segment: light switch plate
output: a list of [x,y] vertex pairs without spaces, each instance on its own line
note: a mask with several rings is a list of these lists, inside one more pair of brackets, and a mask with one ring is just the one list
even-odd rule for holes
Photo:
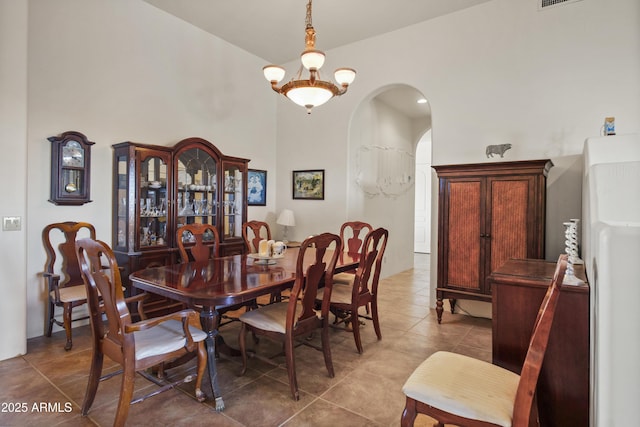
[[13,216],[15,217],[3,217],[2,228],[3,231],[20,231],[21,229],[21,217],[17,216]]

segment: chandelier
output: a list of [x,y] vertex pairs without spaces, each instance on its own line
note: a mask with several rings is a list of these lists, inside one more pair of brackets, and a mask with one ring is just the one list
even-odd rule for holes
[[[347,92],[348,86],[354,81],[356,72],[350,68],[340,68],[335,71],[334,77],[338,85],[330,81],[321,80],[320,70],[325,60],[325,53],[315,49],[315,30],[312,25],[312,0],[309,0],[306,9],[305,48],[301,55],[301,65],[295,77],[280,87],[276,85],[284,78],[285,72],[284,68],[276,65],[268,65],[263,68],[264,76],[271,84],[273,90],[285,96],[295,103],[306,108],[309,115],[312,108],[323,104],[335,96],[339,96]],[[308,79],[302,79],[303,68],[307,69],[309,73]]]

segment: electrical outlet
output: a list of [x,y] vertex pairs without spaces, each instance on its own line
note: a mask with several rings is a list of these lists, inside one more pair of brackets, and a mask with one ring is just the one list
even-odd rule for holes
[[17,216],[18,217],[3,217],[2,230],[5,231],[20,231],[21,229],[21,217]]

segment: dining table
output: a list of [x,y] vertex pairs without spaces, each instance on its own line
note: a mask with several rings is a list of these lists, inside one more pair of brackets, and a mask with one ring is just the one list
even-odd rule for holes
[[[261,296],[283,291],[292,287],[296,278],[296,270],[299,248],[288,248],[282,256],[276,259],[258,257],[254,254],[244,254],[215,258],[202,262],[191,262],[143,269],[132,273],[129,277],[132,285],[139,290],[155,294],[178,301],[200,312],[201,329],[206,333],[207,365],[216,411],[223,411],[224,403],[218,382],[216,363],[217,346],[224,347],[224,342],[219,334],[218,327],[220,316],[219,310],[231,306],[250,302]],[[335,273],[352,270],[358,266],[360,253],[341,252],[337,259]],[[303,262],[303,271],[311,264],[315,256],[315,249],[310,247],[306,250]],[[327,252],[326,257],[331,255]]]

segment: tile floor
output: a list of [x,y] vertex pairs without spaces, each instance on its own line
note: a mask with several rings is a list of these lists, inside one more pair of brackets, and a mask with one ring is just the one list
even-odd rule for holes
[[[351,333],[333,330],[331,334],[331,348],[335,372],[335,378],[328,378],[321,353],[309,347],[301,346],[295,351],[301,399],[296,402],[291,399],[283,357],[273,358],[280,365],[275,367],[255,359],[249,359],[249,369],[243,377],[238,376],[241,366],[240,359],[223,356],[217,361],[226,409],[220,413],[213,411],[211,397],[201,404],[192,398],[193,383],[161,394],[134,405],[130,409],[127,425],[134,426],[334,426],[398,426],[404,405],[403,383],[420,362],[437,350],[453,351],[491,361],[491,324],[489,319],[481,319],[445,312],[442,324],[438,326],[434,309],[429,309],[429,255],[416,254],[415,268],[382,280],[380,285],[379,304],[383,340],[377,341],[370,321],[362,329],[364,354],[358,355]],[[0,426],[112,426],[119,393],[120,379],[119,375],[100,384],[90,415],[83,418],[80,413],[91,355],[89,328],[85,326],[74,329],[74,348],[68,352],[63,351],[64,333],[55,333],[53,338],[41,337],[29,339],[27,355],[0,362]],[[238,326],[234,323],[220,330],[227,342],[236,346]],[[142,377],[137,376],[134,396],[158,387]],[[278,349],[263,338],[255,349],[263,355]],[[432,420],[419,415],[416,426],[432,425]],[[105,368],[113,370],[114,365],[105,358]],[[193,369],[194,362],[178,370]],[[169,373],[174,378],[184,373]],[[207,383],[204,389],[209,393],[210,388]]]

